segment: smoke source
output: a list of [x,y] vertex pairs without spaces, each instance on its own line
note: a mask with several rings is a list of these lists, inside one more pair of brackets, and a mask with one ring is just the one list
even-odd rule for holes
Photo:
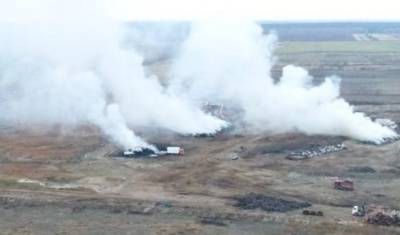
[[395,132],[374,122],[362,113],[354,112],[353,107],[343,99],[339,97],[340,79],[334,76],[326,78],[322,84],[315,86],[311,83],[313,79],[305,69],[291,65],[284,67],[282,76],[278,82],[274,82],[270,74],[274,59],[272,53],[276,43],[276,37],[272,34],[265,37],[260,26],[251,22],[202,22],[193,24],[190,36],[185,42],[178,57],[175,61],[172,70],[169,91],[174,94],[181,94],[188,99],[223,103],[239,107],[244,111],[244,120],[253,131],[265,131],[275,133],[296,131],[308,134],[318,134],[347,136],[363,141],[371,141],[379,144],[388,138],[393,138],[397,136]]
[[[40,10],[36,15],[40,15],[40,19],[25,19],[21,17],[15,21],[0,24],[0,34],[4,36],[0,38],[0,124],[15,125],[29,125],[33,124],[44,125],[61,124],[74,126],[88,124],[96,125],[109,137],[120,146],[125,148],[152,147],[136,135],[129,127],[158,127],[185,134],[214,133],[227,126],[226,122],[204,113],[199,108],[176,96],[166,94],[156,77],[145,75],[142,64],[142,58],[133,50],[126,49],[122,44],[123,38],[121,25],[103,16],[102,12],[95,8],[91,1],[41,1]],[[21,13],[16,10],[15,15]]]

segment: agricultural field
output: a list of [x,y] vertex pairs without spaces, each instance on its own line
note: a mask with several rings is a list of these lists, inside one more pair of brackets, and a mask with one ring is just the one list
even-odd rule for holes
[[327,52],[344,53],[387,53],[400,54],[400,41],[391,41],[317,41],[295,42],[284,42],[280,43],[278,47],[277,52],[282,54],[299,53],[308,53],[312,52],[321,53]]
[[261,22],[265,33],[274,32],[278,34],[281,41],[295,41],[293,42],[303,41],[362,41],[396,39],[398,40],[398,36],[400,33],[400,27],[398,22],[329,22],[322,23],[300,22],[293,23]]

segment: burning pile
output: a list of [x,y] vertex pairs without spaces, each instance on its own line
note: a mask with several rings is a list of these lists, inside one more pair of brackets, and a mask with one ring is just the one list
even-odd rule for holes
[[166,146],[167,145],[156,144],[154,147],[150,148],[140,148],[128,149],[126,150],[121,154],[125,157],[155,157],[167,155],[171,155],[184,156],[184,148],[180,147]]
[[[90,124],[99,127],[106,136],[124,149],[147,148],[151,149],[151,145],[134,133],[134,128],[155,128],[164,129],[184,135],[212,135],[230,126],[228,116],[236,116],[232,120],[242,123],[251,131],[272,133],[297,132],[351,137],[363,141],[379,143],[397,136],[393,130],[373,121],[362,113],[354,112],[353,107],[339,96],[340,79],[334,76],[328,78],[318,86],[313,85],[313,79],[305,69],[291,65],[284,67],[282,77],[276,83],[270,75],[274,60],[273,51],[276,41],[276,35],[265,36],[261,27],[253,22],[201,22],[193,23],[188,37],[177,54],[173,55],[171,71],[167,72],[169,81],[162,85],[156,76],[144,68],[142,55],[126,44],[126,25],[116,22],[108,17],[104,9],[95,9],[86,1],[71,0],[56,4],[47,1],[38,7],[39,12],[29,12],[40,17],[39,21],[24,20],[0,25],[0,33],[8,37],[0,37],[0,124],[33,126],[32,124],[52,126],[60,124],[73,127]],[[208,112],[202,111],[201,102],[215,102],[220,105],[207,105]],[[232,115],[226,115],[226,106],[233,107]],[[148,40],[139,36],[132,40]],[[134,42],[135,45],[147,43]],[[156,42],[163,41],[155,37]]]
[[[379,119],[375,119],[375,122],[386,128],[387,128],[395,132],[398,130],[399,126],[393,121],[389,119],[381,118],[377,118]],[[388,138],[382,138],[384,139],[380,142],[366,141],[363,141],[368,144],[380,145],[389,144],[394,142],[400,140],[400,135],[396,135],[396,136]]]
[[170,93],[179,94],[193,101],[202,100],[236,107],[243,112],[242,121],[246,124],[246,128],[256,132],[271,132],[276,133],[299,132],[311,135],[323,135],[346,136],[362,141],[370,141],[378,144],[398,136],[395,131],[372,120],[363,113],[355,112],[353,107],[340,96],[340,78],[333,76],[326,78],[324,82],[319,85],[314,85],[312,76],[304,69],[297,66],[289,65],[283,68],[282,76],[277,82],[270,76],[275,60],[273,53],[276,42],[276,36],[272,34],[265,36],[261,27],[254,22],[236,22],[218,21],[216,22],[198,22],[192,25],[191,33],[183,45],[180,53],[174,61],[168,89]]
[[33,126],[31,125],[46,126],[60,125],[73,127],[90,124],[99,127],[106,136],[123,149],[151,148],[150,144],[135,134],[132,128],[161,128],[183,134],[215,133],[228,126],[227,122],[203,112],[201,108],[174,94],[168,94],[155,75],[146,73],[141,55],[124,44],[126,26],[112,20],[100,9],[94,9],[88,1],[69,0],[56,5],[48,1],[40,4],[40,12],[30,12],[44,19],[39,21],[24,20],[0,25],[0,33],[8,37],[0,37],[0,124]]

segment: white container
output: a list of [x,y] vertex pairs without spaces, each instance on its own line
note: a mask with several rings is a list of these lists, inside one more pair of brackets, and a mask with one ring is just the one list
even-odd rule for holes
[[167,154],[178,155],[180,154],[181,148],[179,147],[167,147]]

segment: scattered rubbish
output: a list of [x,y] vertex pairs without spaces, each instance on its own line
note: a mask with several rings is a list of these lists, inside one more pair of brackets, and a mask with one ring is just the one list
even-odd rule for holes
[[353,181],[349,180],[336,180],[334,183],[334,188],[338,190],[347,191],[353,191],[354,189],[354,185]]
[[368,207],[366,219],[365,221],[370,224],[380,225],[387,226],[400,226],[400,211],[396,210],[392,210],[388,208],[378,205],[369,205]]
[[157,155],[155,151],[151,149],[145,148],[137,148],[135,149],[128,149],[123,152],[123,156],[128,157],[142,157],[146,156],[151,157],[156,157]]
[[284,212],[288,211],[308,207],[312,205],[307,202],[291,201],[279,198],[267,196],[260,194],[255,193],[251,193],[237,198],[236,199],[237,202],[233,205],[242,209],[261,209],[265,211],[276,212]]
[[184,154],[184,148],[180,147],[176,147],[161,145],[157,144],[159,145],[155,145],[157,149],[157,151],[152,150],[154,149],[144,148],[137,148],[125,150],[122,154],[123,156],[128,157],[156,157],[166,155],[176,155],[183,156]]
[[231,155],[230,159],[233,160],[238,160],[240,158],[238,154],[235,153]]
[[289,160],[293,160],[295,161],[309,159],[309,158],[308,156],[300,155],[288,155],[286,158]]
[[251,156],[252,156],[252,152],[247,148],[245,146],[241,146],[237,149],[233,151],[235,152],[232,152],[238,156],[238,158],[245,158]]
[[200,138],[215,137],[216,135],[217,134],[206,133],[202,133],[200,134],[196,134],[192,136],[199,138]]
[[309,159],[333,152],[338,152],[347,148],[345,146],[343,143],[339,143],[341,144],[322,146],[313,147],[311,148],[306,150],[302,149],[293,151],[288,154],[286,158],[290,160],[302,160]]
[[146,215],[146,214],[143,210],[139,210],[131,209],[127,211],[127,214],[130,215]]
[[148,207],[147,207],[143,209],[143,213],[146,214],[151,214],[155,208],[155,206],[153,205]]
[[400,218],[398,214],[398,212],[394,211],[395,212],[388,213],[384,211],[377,211],[379,212],[374,212],[368,215],[367,218],[366,222],[370,224],[380,225],[387,226],[395,225],[398,226],[400,225]]
[[322,216],[324,215],[322,211],[305,210],[303,210],[302,214],[304,215],[317,216]]
[[162,207],[165,208],[171,208],[172,206],[171,202],[167,201],[162,201],[157,203],[156,202],[156,206]]
[[227,226],[222,219],[215,217],[201,217],[199,221],[202,224],[208,225],[223,226]]
[[366,212],[366,206],[362,205],[360,206],[354,206],[352,209],[352,215],[354,216],[361,217],[365,216]]
[[352,166],[354,167],[350,167],[348,171],[354,173],[376,173],[376,170],[368,166]]

